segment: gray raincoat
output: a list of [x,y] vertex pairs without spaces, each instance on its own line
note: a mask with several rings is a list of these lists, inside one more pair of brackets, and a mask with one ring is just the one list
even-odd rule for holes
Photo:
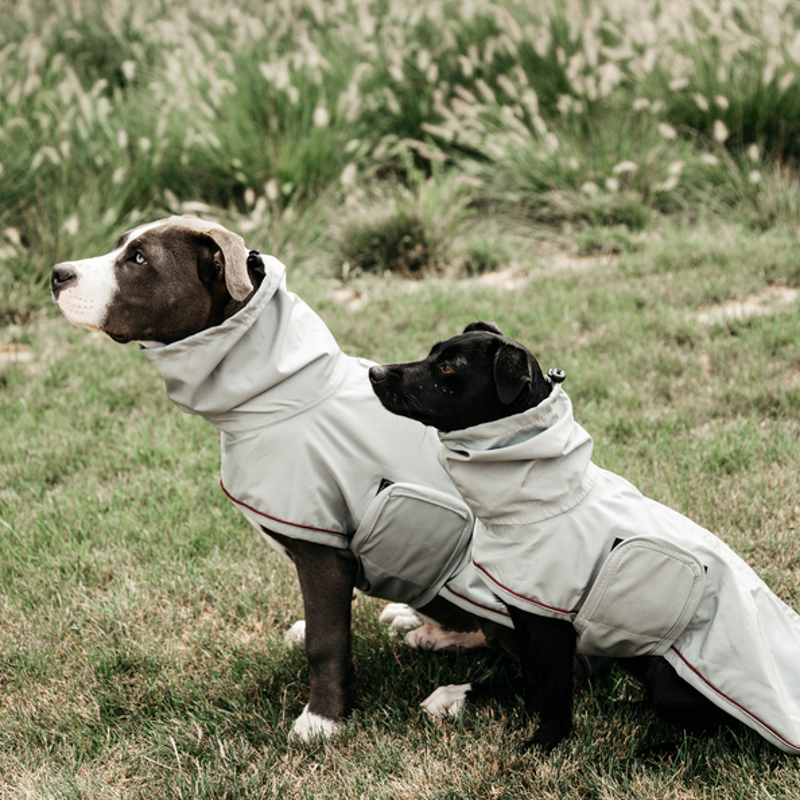
[[664,656],[686,681],[719,706],[786,752],[800,754],[800,617],[769,590],[748,565],[717,537],[675,511],[645,497],[626,480],[591,463],[593,439],[573,418],[571,402],[559,384],[548,399],[524,413],[468,429],[439,435],[444,447],[439,457],[478,519],[474,534],[473,561],[489,588],[505,602],[530,612],[571,621],[577,633],[577,653],[621,657],[650,654]]
[[221,431],[221,487],[251,522],[280,534],[337,548],[349,548],[358,559],[358,587],[365,593],[420,607],[440,593],[458,606],[511,627],[509,613],[485,585],[469,559],[474,518],[436,458],[439,445],[431,429],[391,414],[381,406],[367,378],[371,362],[345,355],[322,320],[285,285],[285,268],[277,259],[261,255],[266,275],[257,292],[243,309],[219,325],[170,345],[147,347],[143,352],[163,377],[168,397],[185,412],[201,415]]

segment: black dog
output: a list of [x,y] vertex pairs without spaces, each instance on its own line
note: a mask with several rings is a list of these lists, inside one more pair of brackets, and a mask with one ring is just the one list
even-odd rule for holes
[[[433,426],[443,432],[458,431],[525,412],[546,400],[565,374],[553,369],[546,377],[535,358],[524,346],[504,336],[494,323],[478,322],[469,325],[462,334],[434,346],[428,357],[420,361],[373,367],[369,372],[374,391],[388,410]],[[532,613],[507,602],[517,634],[523,672],[526,712],[538,714],[540,725],[529,744],[551,749],[569,733],[572,722],[572,661],[576,647],[576,631],[569,621]],[[624,659],[624,666],[647,685],[651,708],[661,717],[681,727],[695,730],[715,728],[732,722],[731,717],[686,682],[662,656],[642,656]]]

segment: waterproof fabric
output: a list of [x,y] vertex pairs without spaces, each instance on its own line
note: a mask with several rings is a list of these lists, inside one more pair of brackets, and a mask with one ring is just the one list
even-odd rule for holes
[[[472,516],[437,459],[438,442],[433,432],[418,423],[394,416],[381,406],[367,378],[371,362],[345,355],[322,320],[300,298],[286,289],[284,266],[276,258],[261,256],[266,274],[260,287],[244,308],[219,325],[170,345],[149,346],[142,351],[163,377],[168,396],[184,412],[200,415],[221,430],[221,485],[228,496],[253,523],[280,534],[354,552],[359,562],[358,585],[363,592],[420,606],[441,591],[460,606],[511,626],[506,610],[479,580],[461,574],[475,572],[469,557]],[[374,518],[373,502],[398,519],[401,498],[390,484],[418,487],[408,525],[382,524]],[[434,524],[425,524],[419,498],[431,489]],[[355,536],[368,511],[371,534]],[[441,496],[450,497],[451,515],[444,511]],[[392,502],[384,503],[383,492],[391,492]],[[472,589],[462,597],[465,582]],[[450,581],[458,595],[447,588]]]
[[453,495],[412,484],[397,483],[383,490],[370,504],[350,543],[351,549],[359,555],[359,587],[367,593],[402,601],[412,605],[423,606],[435,597],[443,583],[469,565],[469,549],[474,519],[467,506]]
[[591,463],[592,438],[573,418],[571,402],[561,386],[555,386],[548,400],[522,414],[439,436],[444,446],[439,457],[478,519],[473,538],[473,561],[485,582],[504,602],[530,612],[571,621],[576,628],[578,653],[620,656],[663,655],[689,684],[787,753],[800,753],[800,617],[767,588],[750,567],[717,537],[680,514],[648,498],[622,478]]

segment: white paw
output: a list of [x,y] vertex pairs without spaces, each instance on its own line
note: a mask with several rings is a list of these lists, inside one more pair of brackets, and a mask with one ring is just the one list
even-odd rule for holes
[[441,718],[447,715],[454,718],[458,717],[467,702],[467,694],[472,688],[472,684],[440,686],[427,698],[421,704],[422,708],[432,717]]
[[329,738],[337,734],[341,727],[341,724],[333,720],[309,712],[307,704],[299,717],[298,717],[293,726],[291,737],[295,737],[307,742],[317,737]]
[[481,631],[461,633],[454,631],[448,631],[427,623],[409,632],[405,638],[407,645],[415,649],[423,649],[431,651],[439,651],[451,649],[467,649],[486,646],[486,639]]
[[305,620],[299,620],[294,623],[284,635],[284,641],[287,646],[303,647],[305,643],[305,635],[306,625]]
[[417,627],[423,624],[423,621],[414,609],[407,605],[402,603],[389,603],[383,610],[379,617],[379,621],[396,630],[405,630]]

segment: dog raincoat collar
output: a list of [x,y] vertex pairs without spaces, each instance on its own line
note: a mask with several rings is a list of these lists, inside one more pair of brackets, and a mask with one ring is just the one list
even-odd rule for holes
[[345,357],[325,324],[300,298],[286,288],[284,265],[274,257],[261,255],[266,273],[260,287],[245,307],[221,324],[174,343],[144,348],[143,352],[163,377],[168,396],[183,411],[200,415],[225,432],[240,431],[265,424],[265,416],[273,423],[299,412],[330,394],[346,375]]
[[[592,487],[595,473],[591,459],[594,440],[574,419],[571,401],[560,385],[555,385],[549,397],[537,406],[520,414],[461,430],[438,434],[444,447],[440,454],[440,460],[477,516],[487,523],[511,524],[518,522],[535,523],[564,512],[581,501]],[[508,482],[508,463],[514,464],[514,484]],[[517,480],[525,485],[526,491],[521,503]],[[473,477],[480,474],[480,487],[473,486]]]

